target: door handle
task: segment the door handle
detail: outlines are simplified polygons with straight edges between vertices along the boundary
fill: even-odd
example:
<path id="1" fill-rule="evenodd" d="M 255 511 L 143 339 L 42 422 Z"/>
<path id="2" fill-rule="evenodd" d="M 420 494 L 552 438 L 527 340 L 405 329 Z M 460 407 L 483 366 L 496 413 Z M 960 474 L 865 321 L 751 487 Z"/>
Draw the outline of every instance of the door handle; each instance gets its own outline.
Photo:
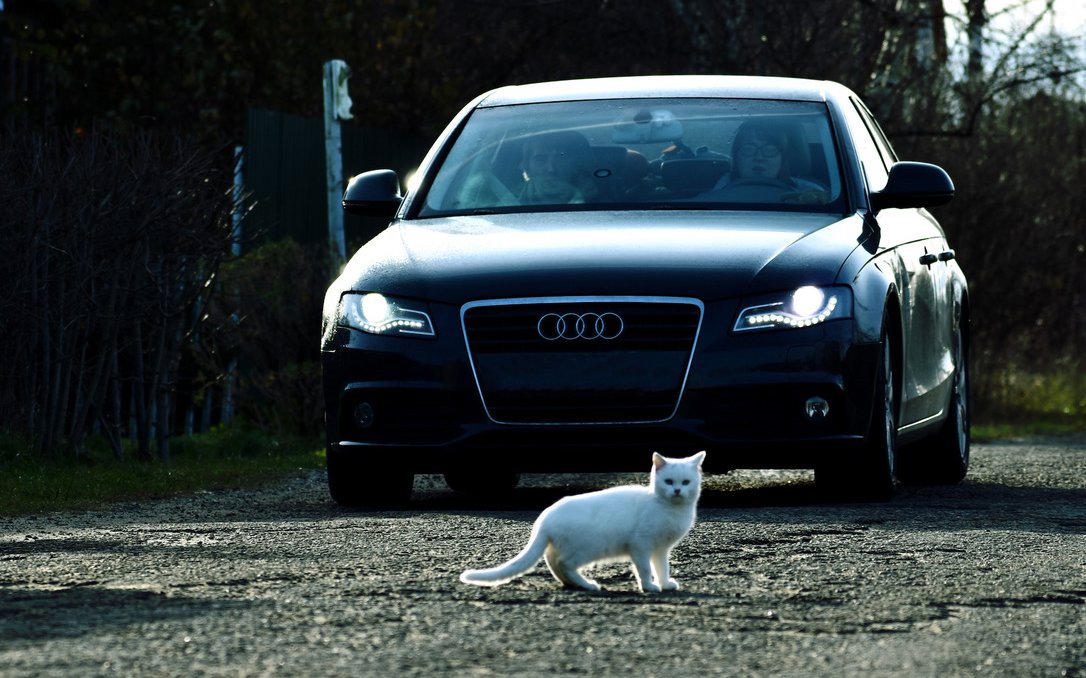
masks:
<path id="1" fill-rule="evenodd" d="M 920 264 L 929 266 L 939 261 L 945 262 L 953 259 L 956 257 L 954 250 L 948 250 L 938 254 L 928 253 L 922 255 L 919 259 Z"/>

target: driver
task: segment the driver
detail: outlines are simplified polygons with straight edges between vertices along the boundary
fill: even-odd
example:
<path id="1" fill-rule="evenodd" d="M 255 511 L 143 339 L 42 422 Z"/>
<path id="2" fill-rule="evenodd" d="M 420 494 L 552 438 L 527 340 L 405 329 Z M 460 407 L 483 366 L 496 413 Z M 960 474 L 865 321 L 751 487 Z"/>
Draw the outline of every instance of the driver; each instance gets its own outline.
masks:
<path id="1" fill-rule="evenodd" d="M 523 204 L 568 204 L 583 203 L 596 196 L 597 191 L 588 172 L 591 151 L 587 141 L 581 134 L 569 131 L 546 133 L 530 139 L 524 145 L 522 159 L 522 177 L 524 181 L 519 197 Z"/>
<path id="2" fill-rule="evenodd" d="M 781 202 L 800 204 L 825 204 L 828 200 L 828 195 L 824 188 L 816 182 L 792 176 L 789 160 L 789 137 L 779 126 L 764 121 L 752 120 L 743 123 L 737 132 L 732 145 L 732 171 L 724 175 L 713 187 L 713 191 L 743 182 L 754 183 L 769 183 L 788 190 L 780 198 Z"/>

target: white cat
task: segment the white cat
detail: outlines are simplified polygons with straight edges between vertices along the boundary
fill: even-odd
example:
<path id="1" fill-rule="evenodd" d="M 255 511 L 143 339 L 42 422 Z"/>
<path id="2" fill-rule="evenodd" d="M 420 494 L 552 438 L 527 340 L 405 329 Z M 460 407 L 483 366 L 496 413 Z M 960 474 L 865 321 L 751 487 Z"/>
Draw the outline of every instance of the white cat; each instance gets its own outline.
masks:
<path id="1" fill-rule="evenodd" d="M 496 586 L 506 583 L 530 570 L 543 558 L 554 577 L 567 586 L 599 591 L 599 584 L 581 574 L 580 570 L 594 563 L 618 560 L 630 560 L 640 588 L 644 591 L 678 590 L 680 584 L 670 576 L 670 551 L 689 531 L 694 524 L 701 480 L 701 467 L 705 451 L 683 459 L 666 458 L 654 452 L 649 486 L 623 486 L 563 498 L 545 510 L 535 522 L 528 543 L 517 557 L 497 567 L 462 572 L 460 582 L 481 586 Z"/>

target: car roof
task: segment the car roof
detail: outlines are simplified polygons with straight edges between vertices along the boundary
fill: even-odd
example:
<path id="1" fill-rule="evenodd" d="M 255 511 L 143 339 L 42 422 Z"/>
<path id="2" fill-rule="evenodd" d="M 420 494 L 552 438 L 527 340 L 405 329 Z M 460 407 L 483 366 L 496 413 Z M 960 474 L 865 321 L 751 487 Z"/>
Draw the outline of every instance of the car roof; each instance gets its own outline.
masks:
<path id="1" fill-rule="evenodd" d="M 708 75 L 683 75 L 679 76 L 640 76 L 571 80 L 507 86 L 493 90 L 481 96 L 476 106 L 485 107 L 546 102 L 625 98 L 743 98 L 810 101 L 825 101 L 836 96 L 848 96 L 852 93 L 842 85 L 830 81 L 776 77 Z"/>

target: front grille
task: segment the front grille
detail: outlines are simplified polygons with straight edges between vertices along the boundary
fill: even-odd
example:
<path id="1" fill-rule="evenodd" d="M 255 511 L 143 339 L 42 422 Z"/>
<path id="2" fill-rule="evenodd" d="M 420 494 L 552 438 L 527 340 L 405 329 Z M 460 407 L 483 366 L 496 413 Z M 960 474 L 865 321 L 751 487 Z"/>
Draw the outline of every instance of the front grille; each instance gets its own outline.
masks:
<path id="1" fill-rule="evenodd" d="M 535 300 L 468 304 L 463 311 L 464 329 L 481 396 L 491 418 L 501 423 L 622 423 L 663 421 L 673 415 L 682 391 L 701 320 L 701 304 L 694 300 L 578 299 Z"/>

